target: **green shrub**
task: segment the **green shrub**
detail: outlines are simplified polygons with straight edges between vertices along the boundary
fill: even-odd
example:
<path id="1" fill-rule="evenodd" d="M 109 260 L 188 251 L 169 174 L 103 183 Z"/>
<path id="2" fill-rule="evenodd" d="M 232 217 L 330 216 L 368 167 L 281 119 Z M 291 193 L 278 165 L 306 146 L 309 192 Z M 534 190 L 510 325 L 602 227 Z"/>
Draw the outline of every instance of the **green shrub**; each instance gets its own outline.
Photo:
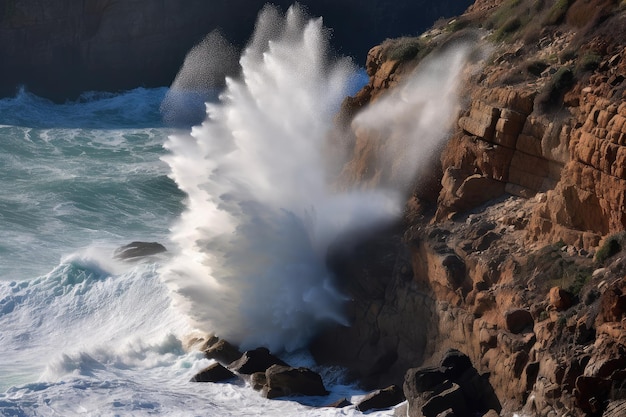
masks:
<path id="1" fill-rule="evenodd" d="M 393 39 L 389 39 L 384 42 L 383 46 L 385 49 L 383 53 L 383 57 L 388 60 L 407 61 L 415 59 L 423 48 L 423 43 L 419 37 L 403 37 L 401 38 Z"/>
<path id="2" fill-rule="evenodd" d="M 515 9 L 519 6 L 521 0 L 508 0 L 499 6 L 495 13 L 494 13 L 486 23 L 486 27 L 489 29 L 497 29 L 503 26 L 504 23 L 516 17 L 518 13 Z"/>
<path id="3" fill-rule="evenodd" d="M 604 263 L 608 259 L 620 252 L 621 252 L 626 242 L 626 232 L 621 232 L 611 236 L 606 239 L 602 245 L 598 250 L 595 255 L 595 260 L 600 263 Z"/>
<path id="4" fill-rule="evenodd" d="M 599 65 L 602 59 L 600 55 L 592 51 L 589 51 L 582 56 L 579 60 L 577 64 L 577 72 L 582 73 L 595 70 Z"/>
<path id="5" fill-rule="evenodd" d="M 575 275 L 571 280 L 569 286 L 566 288 L 569 292 L 578 297 L 583 288 L 591 278 L 591 273 L 588 271 L 577 271 Z"/>
<path id="6" fill-rule="evenodd" d="M 514 33 L 522 27 L 522 22 L 519 17 L 514 17 L 510 19 L 495 32 L 495 39 L 500 41 L 505 40 L 510 37 L 510 35 Z"/>
<path id="7" fill-rule="evenodd" d="M 549 83 L 548 82 L 536 99 L 536 103 L 540 112 L 556 111 L 562 104 L 564 95 L 574 84 L 574 74 L 571 67 L 562 67 L 554 73 Z"/>
<path id="8" fill-rule="evenodd" d="M 551 84 L 552 88 L 558 90 L 559 92 L 563 92 L 568 89 L 573 85 L 574 78 L 572 69 L 569 67 L 562 67 L 552 76 Z"/>
<path id="9" fill-rule="evenodd" d="M 557 25 L 563 22 L 568 9 L 574 2 L 574 0 L 557 0 L 548 12 L 547 16 L 544 20 L 544 25 Z"/>
<path id="10" fill-rule="evenodd" d="M 531 74 L 538 77 L 550 66 L 546 63 L 542 61 L 531 61 L 533 62 L 528 62 L 526 65 L 526 71 Z"/>

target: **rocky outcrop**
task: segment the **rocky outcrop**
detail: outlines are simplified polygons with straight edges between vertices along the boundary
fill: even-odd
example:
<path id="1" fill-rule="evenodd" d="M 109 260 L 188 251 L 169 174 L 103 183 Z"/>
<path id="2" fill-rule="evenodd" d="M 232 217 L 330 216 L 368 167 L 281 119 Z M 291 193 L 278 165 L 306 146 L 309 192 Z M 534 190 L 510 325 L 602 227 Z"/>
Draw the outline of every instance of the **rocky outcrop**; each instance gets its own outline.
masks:
<path id="1" fill-rule="evenodd" d="M 82 92 L 89 90 L 117 91 L 142 86 L 168 86 L 173 80 L 187 52 L 207 34 L 217 28 L 231 42 L 242 47 L 251 35 L 257 14 L 265 4 L 266 0 L 219 0 L 215 1 L 191 0 L 183 3 L 171 0 L 160 1 L 138 0 L 121 1 L 109 0 L 87 0 L 79 2 L 67 0 L 5 0 L 0 9 L 0 97 L 15 95 L 18 85 L 23 85 L 36 94 L 61 101 L 78 96 Z M 324 16 L 326 25 L 333 28 L 333 44 L 340 53 L 362 58 L 370 46 L 389 36 L 397 36 L 422 30 L 439 17 L 459 13 L 472 1 L 399 1 L 373 0 L 365 2 L 353 0 L 337 1 L 299 1 L 315 16 Z M 286 10 L 294 2 L 285 0 L 276 0 L 272 3 Z"/>
<path id="2" fill-rule="evenodd" d="M 404 394 L 401 388 L 395 385 L 393 385 L 386 388 L 374 391 L 368 394 L 363 398 L 359 402 L 356 406 L 357 410 L 365 413 L 366 412 L 373 410 L 390 408 L 399 404 L 405 400 Z"/>
<path id="3" fill-rule="evenodd" d="M 461 17 L 441 24 L 420 37 L 421 48 L 443 44 L 460 27 L 480 26 L 491 31 L 487 36 L 493 49 L 486 66 L 465 79 L 461 96 L 467 98 L 438 160 L 429 165 L 430 177 L 415 188 L 408 200 L 404 226 L 352 245 L 358 249 L 345 253 L 333 251 L 329 257 L 344 291 L 353 297 L 348 309 L 353 325 L 348 329 L 331 329 L 316 339 L 312 350 L 320 359 L 346 364 L 367 384 L 397 383 L 407 369 L 430 369 L 438 369 L 438 359 L 450 348 L 464 352 L 479 374 L 487 376 L 505 415 L 521 409 L 529 415 L 601 415 L 623 407 L 625 334 L 623 307 L 625 254 L 620 245 L 606 249 L 613 234 L 626 229 L 623 165 L 626 56 L 626 39 L 621 29 L 626 22 L 626 8 L 611 2 L 537 2 L 533 8 L 525 8 L 529 2 L 478 1 Z M 419 53 L 405 60 L 393 60 L 384 52 L 389 43 L 371 49 L 367 65 L 370 83 L 354 97 L 345 102 L 341 121 L 350 134 L 352 115 L 396 86 L 419 64 Z M 342 171 L 340 187 L 357 181 L 362 186 L 378 185 L 386 176 L 368 169 L 386 135 L 368 137 L 367 132 L 351 132 L 352 157 Z M 436 413 L 456 413 L 444 405 L 460 403 L 460 384 L 442 379 L 432 398 L 446 397 Z"/>
<path id="4" fill-rule="evenodd" d="M 218 363 L 214 363 L 201 371 L 192 378 L 190 382 L 210 382 L 215 383 L 228 381 L 236 378 L 236 375 L 222 365 Z"/>
<path id="5" fill-rule="evenodd" d="M 427 367 L 411 369 L 406 374 L 404 386 L 404 391 L 408 401 L 408 417 L 435 417 L 449 411 L 455 416 L 482 415 L 493 409 L 499 414 L 502 408 L 486 376 L 481 376 L 472 365 L 470 358 L 456 350 L 447 351 L 437 367 Z"/>
<path id="6" fill-rule="evenodd" d="M 229 368 L 237 373 L 249 375 L 258 372 L 264 372 L 273 365 L 288 366 L 284 361 L 269 352 L 268 348 L 261 347 L 256 349 L 244 352 L 242 356 L 237 360 L 230 364 Z"/>
<path id="7" fill-rule="evenodd" d="M 320 375 L 306 368 L 295 368 L 287 366 L 277 365 L 273 365 L 265 371 L 265 381 L 261 389 L 264 397 L 271 399 L 280 397 L 300 395 L 313 396 L 324 396 L 329 393 L 325 388 Z"/>

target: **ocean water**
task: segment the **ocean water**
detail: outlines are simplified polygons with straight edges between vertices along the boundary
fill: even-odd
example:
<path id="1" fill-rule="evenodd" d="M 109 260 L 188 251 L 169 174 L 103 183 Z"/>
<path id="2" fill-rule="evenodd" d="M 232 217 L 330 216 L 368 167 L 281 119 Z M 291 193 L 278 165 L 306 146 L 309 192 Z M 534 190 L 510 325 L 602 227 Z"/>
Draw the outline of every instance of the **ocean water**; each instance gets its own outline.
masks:
<path id="1" fill-rule="evenodd" d="M 284 15 L 269 6 L 259 16 L 255 33 L 238 60 L 239 74 L 224 70 L 222 88 L 190 82 L 204 59 L 186 59 L 178 78 L 186 81 L 164 89 L 139 89 L 117 93 L 85 93 L 78 101 L 55 104 L 24 91 L 0 101 L 0 261 L 0 416 L 161 416 L 330 416 L 361 415 L 355 408 L 333 409 L 317 407 L 344 397 L 356 401 L 365 393 L 344 381 L 342 370 L 317 366 L 304 348 L 312 336 L 327 323 L 349 324 L 341 313 L 346 296 L 338 292 L 324 262 L 328 246 L 340 236 L 397 219 L 402 210 L 402 188 L 334 192 L 328 181 L 328 135 L 342 100 L 365 82 L 363 74 L 351 61 L 328 52 L 328 31 L 319 19 L 310 19 L 296 6 Z M 380 100 L 355 122 L 355 128 L 391 132 L 388 153 L 381 161 L 402 160 L 400 171 L 418 172 L 421 162 L 445 140 L 448 126 L 459 106 L 455 88 L 472 49 L 465 46 L 452 49 L 424 65 L 397 94 Z M 190 378 L 210 363 L 201 353 L 186 347 L 190 336 L 212 332 L 245 348 L 267 346 L 295 366 L 309 366 L 320 372 L 331 395 L 321 398 L 264 399 L 243 382 L 228 384 L 191 383 Z M 132 262 L 114 259 L 115 248 L 136 240 L 161 242 L 169 251 Z M 191 126 L 171 121 L 188 121 L 187 114 L 198 115 L 198 97 L 211 97 Z M 194 56 L 226 56 L 215 49 L 203 52 L 195 48 Z M 382 410 L 369 415 L 393 415 L 394 410 Z"/>
<path id="2" fill-rule="evenodd" d="M 93 93 L 76 102 L 56 104 L 22 91 L 13 98 L 0 100 L 0 176 L 4 188 L 0 201 L 1 254 L 0 275 L 0 410 L 1 416 L 227 415 L 357 415 L 356 410 L 326 410 L 308 407 L 296 401 L 268 401 L 244 384 L 202 384 L 188 382 L 193 375 L 211 362 L 198 353 L 184 350 L 185 339 L 195 332 L 186 316 L 172 306 L 172 294 L 161 278 L 161 268 L 173 256 L 168 253 L 131 263 L 113 259 L 113 249 L 134 240 L 157 241 L 172 249 L 170 230 L 185 208 L 185 196 L 170 177 L 170 167 L 160 159 L 169 153 L 162 146 L 176 130 L 163 125 L 159 108 L 167 89 L 138 89 L 114 95 Z M 337 382 L 338 374 L 322 369 L 334 392 L 327 398 L 314 399 L 318 404 L 345 396 L 362 395 L 354 387 Z M 304 352 L 288 356 L 294 364 L 314 365 Z"/>

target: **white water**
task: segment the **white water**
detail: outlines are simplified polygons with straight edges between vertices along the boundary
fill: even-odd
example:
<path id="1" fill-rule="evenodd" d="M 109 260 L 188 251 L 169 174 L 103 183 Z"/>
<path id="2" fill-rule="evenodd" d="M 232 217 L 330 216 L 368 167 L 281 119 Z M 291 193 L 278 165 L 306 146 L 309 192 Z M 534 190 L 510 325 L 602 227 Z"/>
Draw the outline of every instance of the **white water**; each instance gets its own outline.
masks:
<path id="1" fill-rule="evenodd" d="M 173 240 L 179 245 L 179 255 L 161 271 L 165 281 L 175 290 L 179 307 L 194 319 L 194 325 L 246 347 L 264 345 L 273 350 L 292 350 L 303 346 L 322 324 L 329 322 L 346 323 L 340 313 L 343 296 L 335 290 L 325 264 L 326 248 L 339 234 L 394 218 L 400 212 L 399 195 L 388 191 L 335 195 L 327 186 L 322 152 L 333 118 L 356 70 L 347 59 L 328 59 L 326 33 L 320 20 L 307 20 L 298 8 L 291 8 L 284 17 L 272 8 L 265 8 L 260 17 L 254 37 L 240 59 L 242 77 L 228 79 L 219 103 L 207 105 L 208 120 L 189 134 L 172 136 L 165 146 L 173 154 L 164 159 L 172 168 L 172 177 L 188 196 L 187 209 L 174 230 Z"/>
<path id="2" fill-rule="evenodd" d="M 14 99 L 0 100 L 1 174 L 7 184 L 0 202 L 2 273 L 0 280 L 0 391 L 0 416 L 136 415 L 283 416 L 359 415 L 353 406 L 339 410 L 306 407 L 294 400 L 319 406 L 345 396 L 355 401 L 364 393 L 342 383 L 337 370 L 318 368 L 300 347 L 325 323 L 346 323 L 340 313 L 345 297 L 336 291 L 324 261 L 328 245 L 341 234 L 395 219 L 402 209 L 402 189 L 336 194 L 327 186 L 324 156 L 326 136 L 341 102 L 358 75 L 350 61 L 328 56 L 327 34 L 320 20 L 308 20 L 297 8 L 291 9 L 285 17 L 269 7 L 260 17 L 253 40 L 240 59 L 241 74 L 228 78 L 219 102 L 207 105 L 207 121 L 191 130 L 166 137 L 172 131 L 157 120 L 163 90 L 140 90 L 117 96 L 85 96 L 80 102 L 55 105 L 23 93 Z M 408 153 L 399 172 L 414 172 L 446 137 L 447 125 L 457 106 L 456 86 L 467 52 L 458 48 L 423 67 L 407 85 L 355 119 L 354 129 L 397 128 L 390 133 L 389 156 Z M 263 346 L 292 352 L 286 361 L 320 370 L 332 395 L 322 398 L 267 401 L 244 384 L 202 384 L 188 382 L 193 375 L 210 363 L 202 354 L 183 350 L 184 340 L 197 329 L 215 333 L 245 347 Z M 110 259 L 114 248 L 136 239 L 159 240 L 170 249 L 167 254 L 138 263 L 121 263 Z M 175 191 L 167 173 L 187 195 L 184 213 L 180 213 L 183 196 Z M 167 228 L 175 216 L 179 217 L 168 236 Z M 372 415 L 393 415 L 392 409 Z"/>

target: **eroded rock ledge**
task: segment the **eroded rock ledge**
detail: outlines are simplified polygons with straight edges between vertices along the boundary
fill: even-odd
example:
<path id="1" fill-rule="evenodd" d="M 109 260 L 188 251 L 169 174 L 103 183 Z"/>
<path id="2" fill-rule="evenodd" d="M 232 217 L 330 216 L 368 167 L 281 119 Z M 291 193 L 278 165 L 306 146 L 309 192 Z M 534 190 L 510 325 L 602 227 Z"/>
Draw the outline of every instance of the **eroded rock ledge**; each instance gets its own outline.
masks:
<path id="1" fill-rule="evenodd" d="M 520 409 L 531 415 L 618 416 L 626 398 L 626 292 L 626 255 L 623 232 L 626 228 L 626 35 L 626 8 L 614 2 L 524 2 L 479 0 L 462 17 L 443 23 L 416 39 L 416 47 L 427 51 L 445 43 L 451 36 L 463 36 L 457 29 L 481 26 L 489 31 L 486 40 L 495 48 L 483 69 L 466 80 L 462 97 L 468 97 L 439 159 L 431 165 L 429 178 L 416 186 L 408 202 L 404 224 L 359 242 L 339 242 L 329 256 L 343 290 L 354 297 L 348 308 L 353 327 L 329 329 L 314 342 L 311 348 L 320 362 L 347 364 L 361 381 L 373 385 L 402 382 L 408 368 L 437 365 L 447 349 L 456 349 L 467 355 L 479 373 L 487 375 L 506 416 Z M 386 175 L 373 175 L 372 156 L 386 138 L 350 131 L 351 116 L 398 84 L 419 64 L 419 52 L 406 59 L 391 59 L 394 42 L 387 42 L 370 50 L 367 65 L 370 83 L 354 97 L 345 101 L 342 118 L 353 151 L 339 181 L 342 188 L 355 183 L 371 187 L 383 181 Z"/>

